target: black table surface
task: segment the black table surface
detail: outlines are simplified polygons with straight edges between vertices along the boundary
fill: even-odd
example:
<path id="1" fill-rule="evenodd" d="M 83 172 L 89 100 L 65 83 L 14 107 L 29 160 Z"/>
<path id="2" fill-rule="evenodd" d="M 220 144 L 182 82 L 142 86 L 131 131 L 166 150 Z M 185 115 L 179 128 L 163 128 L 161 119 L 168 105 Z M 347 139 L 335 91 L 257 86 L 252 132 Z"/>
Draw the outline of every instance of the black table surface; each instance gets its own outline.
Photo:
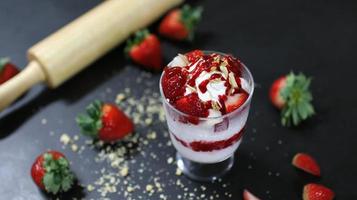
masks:
<path id="1" fill-rule="evenodd" d="M 224 178 L 214 183 L 197 183 L 175 174 L 176 165 L 166 162 L 170 157 L 174 157 L 175 149 L 171 146 L 164 145 L 170 140 L 164 135 L 167 129 L 166 124 L 156 120 L 153 126 L 138 128 L 138 137 L 146 138 L 147 129 L 156 130 L 157 138 L 142 146 L 141 151 L 158 155 L 156 159 L 139 153 L 130 157 L 128 177 L 118 178 L 122 182 L 117 185 L 117 192 L 106 195 L 111 199 L 160 199 L 160 197 L 189 199 L 191 193 L 195 194 L 191 199 L 209 199 L 211 195 L 216 199 L 241 199 L 243 189 L 247 188 L 262 199 L 301 199 L 302 188 L 304 184 L 311 182 L 321 183 L 335 190 L 337 199 L 357 199 L 356 181 L 357 175 L 357 136 L 353 124 L 357 111 L 357 99 L 355 78 L 357 37 L 357 1 L 330 1 L 326 0 L 304 1 L 281 0 L 275 1 L 231 1 L 200 1 L 204 8 L 203 20 L 198 29 L 196 41 L 192 44 L 171 42 L 162 38 L 162 45 L 165 63 L 179 52 L 184 52 L 196 48 L 230 53 L 240 58 L 251 70 L 255 78 L 256 88 L 252 104 L 245 137 L 236 154 L 236 162 L 231 172 Z M 78 186 L 66 194 L 58 196 L 59 200 L 76 198 L 95 199 L 102 198 L 94 183 L 101 175 L 100 169 L 112 170 L 107 162 L 95 162 L 94 158 L 102 150 L 86 148 L 81 154 L 73 151 L 67 146 L 64 150 L 59 138 L 65 132 L 72 138 L 80 132 L 73 118 L 93 99 L 100 99 L 106 101 L 115 101 L 116 94 L 130 87 L 132 97 L 139 98 L 146 95 L 157 94 L 159 74 L 147 72 L 126 60 L 122 52 L 123 46 L 119 46 L 81 73 L 54 91 L 38 85 L 11 107 L 0 114 L 0 199 L 36 199 L 57 198 L 45 194 L 36 188 L 29 175 L 31 164 L 38 154 L 48 149 L 57 149 L 63 151 L 71 162 L 78 181 Z M 31 46 L 44 37 L 96 5 L 99 0 L 38 0 L 34 1 L 22 0 L 0 0 L 0 56 L 10 56 L 15 64 L 25 67 L 26 61 L 25 52 Z M 270 84 L 275 78 L 292 70 L 313 76 L 312 88 L 317 115 L 298 128 L 285 128 L 280 125 L 278 112 L 271 106 L 267 95 Z M 322 178 L 315 178 L 298 171 L 289 163 L 296 152 L 306 152 L 314 156 L 321 166 Z M 152 196 L 145 192 L 145 185 L 153 183 L 155 178 L 159 178 L 164 191 L 155 191 Z M 84 146 L 86 138 L 81 136 L 77 143 Z M 144 172 L 139 175 L 140 163 L 145 163 Z M 136 189 L 124 196 L 130 184 Z M 91 183 L 96 189 L 90 192 L 85 188 Z M 185 185 L 183 188 L 175 183 L 179 180 Z M 141 77 L 144 82 L 138 84 L 137 77 Z M 150 89 L 150 94 L 145 94 L 144 89 Z M 155 30 L 157 25 L 152 25 L 150 30 Z"/>

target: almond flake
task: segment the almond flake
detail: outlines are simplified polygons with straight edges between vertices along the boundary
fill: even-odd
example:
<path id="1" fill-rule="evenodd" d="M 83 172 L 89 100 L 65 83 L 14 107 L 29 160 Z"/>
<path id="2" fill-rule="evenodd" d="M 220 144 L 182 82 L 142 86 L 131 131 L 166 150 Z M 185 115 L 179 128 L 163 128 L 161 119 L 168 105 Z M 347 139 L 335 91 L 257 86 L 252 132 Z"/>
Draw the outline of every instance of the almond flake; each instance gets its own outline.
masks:
<path id="1" fill-rule="evenodd" d="M 228 70 L 226 66 L 224 65 L 220 65 L 220 70 L 223 74 L 226 79 L 228 76 Z"/>
<path id="2" fill-rule="evenodd" d="M 197 89 L 189 85 L 187 85 L 187 89 L 188 88 L 193 91 L 197 91 L 195 90 Z"/>
<path id="3" fill-rule="evenodd" d="M 233 73 L 231 71 L 229 74 L 229 83 L 235 88 L 239 87 L 238 86 L 237 82 L 236 81 Z"/>
<path id="4" fill-rule="evenodd" d="M 187 66 L 189 63 L 189 62 L 186 56 L 182 54 L 178 54 L 178 55 L 186 64 Z"/>

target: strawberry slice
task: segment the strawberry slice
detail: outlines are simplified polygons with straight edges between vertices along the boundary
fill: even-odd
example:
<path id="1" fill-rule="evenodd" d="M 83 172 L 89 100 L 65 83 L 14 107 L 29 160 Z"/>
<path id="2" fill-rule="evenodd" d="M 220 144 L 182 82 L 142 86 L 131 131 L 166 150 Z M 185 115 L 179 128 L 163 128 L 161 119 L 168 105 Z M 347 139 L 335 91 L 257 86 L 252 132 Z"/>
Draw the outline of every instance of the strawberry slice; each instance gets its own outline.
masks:
<path id="1" fill-rule="evenodd" d="M 335 195 L 333 191 L 330 189 L 322 185 L 313 183 L 311 183 L 306 185 L 305 184 L 303 191 L 303 200 L 330 200 L 334 199 Z"/>
<path id="2" fill-rule="evenodd" d="M 251 193 L 246 189 L 244 189 L 243 196 L 243 200 L 260 200 L 260 199 Z"/>
<path id="3" fill-rule="evenodd" d="M 172 39 L 181 41 L 182 40 L 193 40 L 194 34 L 195 29 L 201 17 L 202 9 L 201 7 L 193 8 L 192 9 L 189 5 L 185 5 L 180 9 L 175 9 L 171 11 L 166 15 L 162 21 L 159 26 L 159 33 L 164 36 Z"/>
<path id="4" fill-rule="evenodd" d="M 134 126 L 131 120 L 116 106 L 112 104 L 105 104 L 99 101 L 95 101 L 86 108 L 87 115 L 80 114 L 76 119 L 77 122 L 80 127 L 83 134 L 96 138 L 106 142 L 114 142 L 123 138 L 134 131 Z"/>
<path id="5" fill-rule="evenodd" d="M 0 58 L 0 85 L 7 81 L 19 73 L 19 71 L 16 66 L 11 63 L 10 64 L 10 60 L 6 58 Z"/>
<path id="6" fill-rule="evenodd" d="M 162 69 L 162 53 L 159 39 L 154 35 L 149 33 L 149 31 L 145 29 L 145 30 L 140 31 L 136 32 L 133 38 L 128 40 L 125 49 L 125 51 L 130 57 L 133 61 L 151 70 L 158 70 Z"/>
<path id="7" fill-rule="evenodd" d="M 228 113 L 232 112 L 237 109 L 244 104 L 244 103 L 247 99 L 248 98 L 248 94 L 245 92 L 241 92 L 243 93 L 238 93 L 232 96 L 228 97 L 229 98 L 225 101 L 226 111 Z"/>
<path id="8" fill-rule="evenodd" d="M 270 89 L 269 94 L 270 99 L 273 105 L 278 108 L 281 112 L 281 122 L 283 126 L 288 126 L 292 125 L 296 126 L 300 124 L 301 122 L 314 115 L 315 111 L 311 103 L 312 99 L 312 95 L 309 89 L 311 78 L 306 77 L 305 75 L 301 73 L 297 75 L 292 73 L 281 77 L 274 81 Z"/>
<path id="9" fill-rule="evenodd" d="M 319 166 L 313 157 L 305 153 L 297 153 L 293 158 L 292 163 L 295 167 L 316 176 L 320 176 L 321 175 Z"/>

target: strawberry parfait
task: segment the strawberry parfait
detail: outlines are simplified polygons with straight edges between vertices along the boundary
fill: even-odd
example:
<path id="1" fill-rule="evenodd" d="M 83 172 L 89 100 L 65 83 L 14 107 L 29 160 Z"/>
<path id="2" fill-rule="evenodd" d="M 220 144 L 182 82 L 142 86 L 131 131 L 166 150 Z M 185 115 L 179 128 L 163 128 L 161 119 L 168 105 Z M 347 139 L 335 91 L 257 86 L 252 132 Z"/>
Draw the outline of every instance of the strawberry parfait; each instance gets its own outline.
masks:
<path id="1" fill-rule="evenodd" d="M 249 111 L 250 102 L 254 88 L 254 83 L 251 74 L 244 64 L 232 56 L 214 52 L 210 52 L 195 50 L 184 55 L 180 54 L 173 59 L 165 69 L 162 75 L 160 83 L 161 93 L 163 97 L 165 113 L 170 134 L 173 144 L 181 156 L 194 162 L 201 163 L 218 163 L 233 157 L 233 153 L 238 147 L 242 138 Z"/>

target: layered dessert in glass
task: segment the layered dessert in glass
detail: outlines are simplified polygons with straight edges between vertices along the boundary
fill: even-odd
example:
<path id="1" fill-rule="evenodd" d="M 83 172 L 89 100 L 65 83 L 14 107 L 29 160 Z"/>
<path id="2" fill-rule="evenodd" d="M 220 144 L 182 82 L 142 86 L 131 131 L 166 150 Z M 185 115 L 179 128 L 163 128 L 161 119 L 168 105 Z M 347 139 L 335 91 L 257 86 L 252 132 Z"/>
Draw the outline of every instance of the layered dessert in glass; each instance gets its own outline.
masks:
<path id="1" fill-rule="evenodd" d="M 179 54 L 167 65 L 161 77 L 160 84 L 160 89 L 163 99 L 163 103 L 171 139 L 177 151 L 177 163 L 179 168 L 189 177 L 196 180 L 212 180 L 222 175 L 232 167 L 235 149 L 236 150 L 241 142 L 249 111 L 250 103 L 254 88 L 254 83 L 250 72 L 242 62 L 233 56 L 217 52 L 195 50 L 185 54 Z"/>

